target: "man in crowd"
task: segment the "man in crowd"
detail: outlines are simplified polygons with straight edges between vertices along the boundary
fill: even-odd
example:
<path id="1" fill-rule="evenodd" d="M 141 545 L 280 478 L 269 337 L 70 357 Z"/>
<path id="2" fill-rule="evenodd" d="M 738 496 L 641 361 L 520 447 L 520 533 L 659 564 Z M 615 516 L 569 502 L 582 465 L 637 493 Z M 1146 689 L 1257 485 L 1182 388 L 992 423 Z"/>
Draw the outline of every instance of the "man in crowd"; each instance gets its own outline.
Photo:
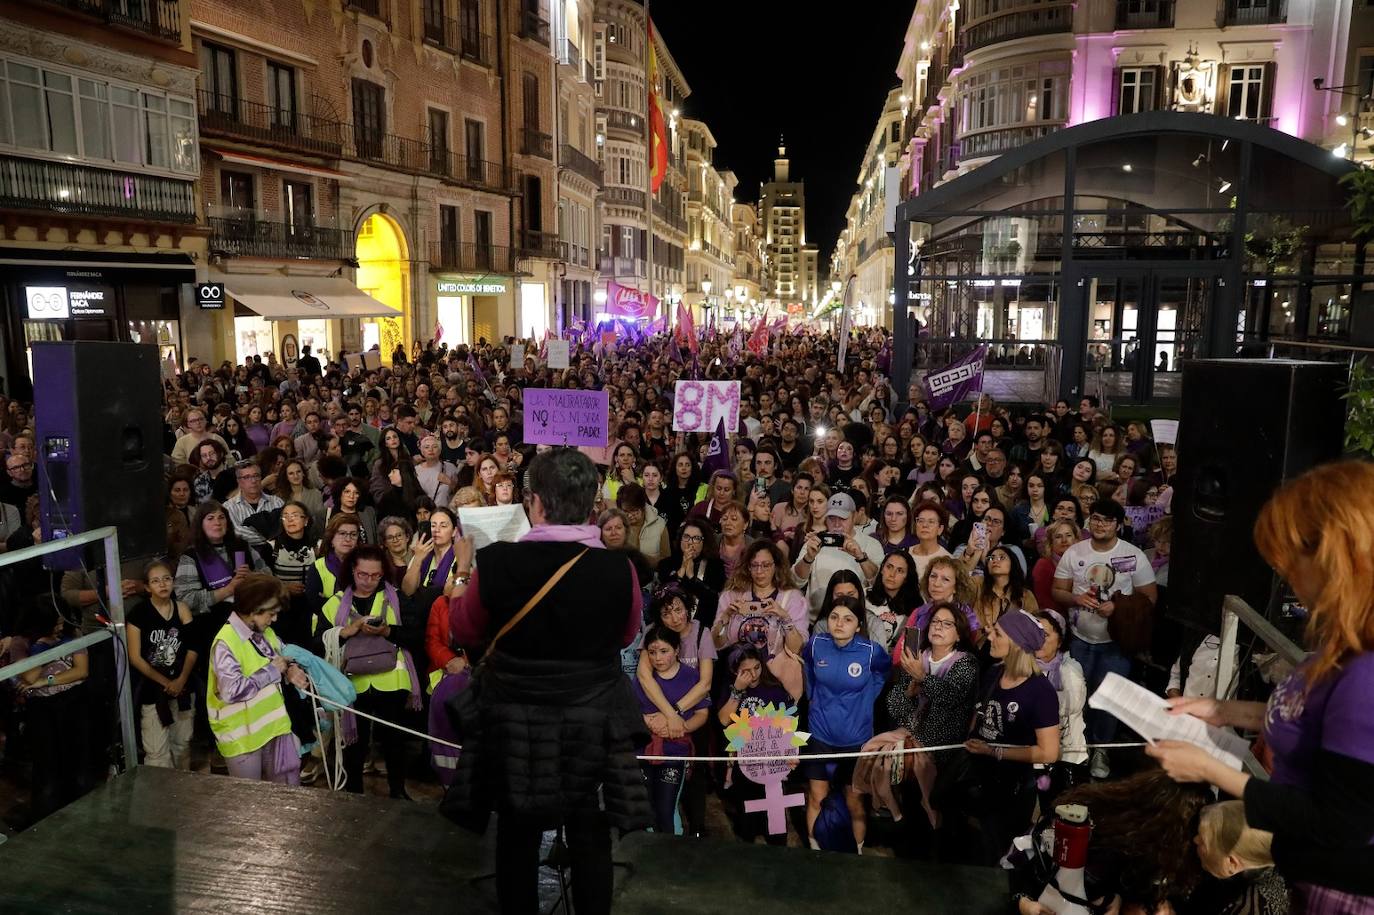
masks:
<path id="1" fill-rule="evenodd" d="M 849 493 L 840 492 L 830 497 L 825 520 L 827 529 L 823 534 L 807 533 L 801 552 L 793 566 L 793 571 L 798 580 L 806 583 L 806 592 L 812 623 L 816 621 L 831 578 L 837 570 L 853 571 L 867 585 L 873 584 L 883 560 L 882 546 L 870 536 L 854 530 L 853 517 L 856 507 Z"/>
<path id="2" fill-rule="evenodd" d="M 283 501 L 275 495 L 264 493 L 262 486 L 262 471 L 255 462 L 244 461 L 234 469 L 239 492 L 224 503 L 225 510 L 236 534 L 246 542 L 252 544 L 261 544 L 275 534 L 279 525 L 280 512 L 284 505 Z"/>
<path id="3" fill-rule="evenodd" d="M 18 450 L 13 450 L 6 456 L 5 463 L 7 477 L 0 485 L 0 502 L 14 506 L 21 516 L 28 497 L 38 491 L 35 476 L 35 462 L 33 454 Z"/>

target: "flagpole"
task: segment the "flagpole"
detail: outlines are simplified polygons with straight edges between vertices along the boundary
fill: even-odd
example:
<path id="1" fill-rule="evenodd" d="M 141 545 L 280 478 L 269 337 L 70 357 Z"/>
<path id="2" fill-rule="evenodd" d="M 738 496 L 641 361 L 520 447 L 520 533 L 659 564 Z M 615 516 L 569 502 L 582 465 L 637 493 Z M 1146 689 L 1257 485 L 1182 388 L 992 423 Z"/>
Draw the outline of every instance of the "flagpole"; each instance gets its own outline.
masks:
<path id="1" fill-rule="evenodd" d="M 646 204 L 645 209 L 647 230 L 646 235 L 646 253 L 647 295 L 654 296 L 653 252 L 654 246 L 654 226 L 652 176 L 654 158 L 652 112 L 652 94 L 657 90 L 653 84 L 654 68 L 649 65 L 654 55 L 652 43 L 653 35 L 650 7 L 650 0 L 644 0 L 646 45 L 645 56 L 646 80 L 645 110 L 644 114 L 646 163 L 645 176 Z"/>

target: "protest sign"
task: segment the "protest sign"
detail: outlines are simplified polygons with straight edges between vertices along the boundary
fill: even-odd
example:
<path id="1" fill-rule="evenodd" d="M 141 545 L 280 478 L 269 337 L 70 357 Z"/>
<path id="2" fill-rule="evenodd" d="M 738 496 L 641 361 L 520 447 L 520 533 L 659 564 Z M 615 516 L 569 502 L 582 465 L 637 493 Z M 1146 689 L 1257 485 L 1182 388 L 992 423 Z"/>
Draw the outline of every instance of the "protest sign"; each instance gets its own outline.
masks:
<path id="1" fill-rule="evenodd" d="M 553 369 L 569 369 L 569 342 L 565 340 L 552 338 L 547 341 L 547 350 L 548 368 Z"/>
<path id="2" fill-rule="evenodd" d="M 577 446 L 604 446 L 607 440 L 607 428 L 609 420 L 609 400 L 607 391 L 528 388 L 524 393 L 524 439 L 526 443 Z"/>
<path id="3" fill-rule="evenodd" d="M 679 380 L 675 386 L 672 430 L 683 432 L 713 432 L 724 418 L 727 433 L 733 434 L 738 430 L 740 405 L 740 382 L 734 381 Z"/>

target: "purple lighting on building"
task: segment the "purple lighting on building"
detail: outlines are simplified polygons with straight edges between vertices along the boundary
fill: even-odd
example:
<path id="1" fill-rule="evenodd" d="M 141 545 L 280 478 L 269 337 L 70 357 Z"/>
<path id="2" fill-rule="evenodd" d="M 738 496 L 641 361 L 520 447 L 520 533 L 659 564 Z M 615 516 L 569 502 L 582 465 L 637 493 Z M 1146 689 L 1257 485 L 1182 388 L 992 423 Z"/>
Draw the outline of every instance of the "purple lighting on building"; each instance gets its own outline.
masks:
<path id="1" fill-rule="evenodd" d="M 1110 116 L 1112 112 L 1111 90 L 1114 83 L 1113 74 L 1115 55 L 1113 45 L 1114 35 L 1076 35 L 1076 49 L 1073 56 L 1068 127 L 1089 122 Z"/>

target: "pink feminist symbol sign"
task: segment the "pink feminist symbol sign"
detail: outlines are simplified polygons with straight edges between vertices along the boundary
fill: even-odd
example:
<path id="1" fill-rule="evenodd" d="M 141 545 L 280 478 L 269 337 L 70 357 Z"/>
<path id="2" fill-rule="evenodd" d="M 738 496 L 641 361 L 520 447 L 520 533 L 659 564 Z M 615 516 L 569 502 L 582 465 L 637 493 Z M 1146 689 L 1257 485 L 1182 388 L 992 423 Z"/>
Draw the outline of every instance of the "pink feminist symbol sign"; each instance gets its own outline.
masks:
<path id="1" fill-rule="evenodd" d="M 765 787 L 765 798 L 746 801 L 743 807 L 747 813 L 767 812 L 767 827 L 770 834 L 786 833 L 786 809 L 805 804 L 804 794 L 784 794 L 783 783 L 800 748 L 810 735 L 798 731 L 796 709 L 776 706 L 771 703 L 753 711 L 736 713 L 726 731 L 730 751 L 740 754 L 740 771 L 749 779 Z M 754 762 L 750 757 L 764 757 Z"/>

